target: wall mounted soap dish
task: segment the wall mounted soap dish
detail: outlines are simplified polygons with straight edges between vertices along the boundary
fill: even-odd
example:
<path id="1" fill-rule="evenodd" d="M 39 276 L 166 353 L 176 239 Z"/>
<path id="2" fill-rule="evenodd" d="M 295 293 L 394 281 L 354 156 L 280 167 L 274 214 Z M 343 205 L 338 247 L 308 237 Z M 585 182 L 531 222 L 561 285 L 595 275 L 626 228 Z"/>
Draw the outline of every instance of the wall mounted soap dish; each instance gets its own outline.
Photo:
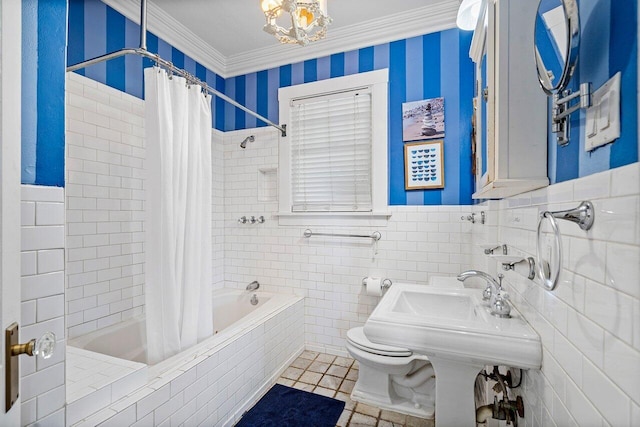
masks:
<path id="1" fill-rule="evenodd" d="M 490 258 L 494 259 L 498 262 L 502 264 L 503 270 L 507 271 L 511 270 L 515 270 L 515 265 L 522 263 L 528 263 L 528 273 L 527 277 L 532 281 L 535 277 L 535 260 L 531 257 L 525 257 L 518 255 L 490 255 Z"/>

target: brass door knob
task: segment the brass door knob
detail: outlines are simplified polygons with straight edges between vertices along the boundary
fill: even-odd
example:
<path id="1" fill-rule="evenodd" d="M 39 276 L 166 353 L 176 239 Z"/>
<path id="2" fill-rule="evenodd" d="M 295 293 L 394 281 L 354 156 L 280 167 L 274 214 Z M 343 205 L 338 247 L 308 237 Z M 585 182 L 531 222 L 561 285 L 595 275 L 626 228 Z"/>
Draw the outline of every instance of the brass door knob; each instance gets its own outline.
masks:
<path id="1" fill-rule="evenodd" d="M 56 336 L 51 332 L 47 332 L 38 339 L 33 339 L 26 343 L 20 345 L 19 340 L 18 323 L 14 322 L 5 329 L 5 344 L 4 348 L 5 352 L 4 356 L 5 364 L 5 411 L 9 411 L 18 399 L 20 386 L 19 368 L 20 354 L 26 354 L 30 356 L 38 355 L 45 359 L 50 358 L 53 354 L 56 344 Z"/>

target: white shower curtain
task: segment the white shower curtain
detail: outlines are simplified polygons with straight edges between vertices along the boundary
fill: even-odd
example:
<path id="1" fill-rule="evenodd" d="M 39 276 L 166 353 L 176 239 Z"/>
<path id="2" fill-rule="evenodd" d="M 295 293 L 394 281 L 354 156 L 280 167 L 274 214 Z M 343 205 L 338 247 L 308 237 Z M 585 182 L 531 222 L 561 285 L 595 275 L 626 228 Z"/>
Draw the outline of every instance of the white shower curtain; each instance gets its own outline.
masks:
<path id="1" fill-rule="evenodd" d="M 174 76 L 170 78 L 165 71 L 157 68 L 148 68 L 144 70 L 145 84 L 145 123 L 147 159 L 146 202 L 145 281 L 147 340 L 147 357 L 150 364 L 158 362 L 191 346 L 213 334 L 211 290 L 212 254 L 211 221 L 212 198 L 211 133 L 211 97 L 203 94 L 199 86 L 188 86 L 184 78 Z"/>

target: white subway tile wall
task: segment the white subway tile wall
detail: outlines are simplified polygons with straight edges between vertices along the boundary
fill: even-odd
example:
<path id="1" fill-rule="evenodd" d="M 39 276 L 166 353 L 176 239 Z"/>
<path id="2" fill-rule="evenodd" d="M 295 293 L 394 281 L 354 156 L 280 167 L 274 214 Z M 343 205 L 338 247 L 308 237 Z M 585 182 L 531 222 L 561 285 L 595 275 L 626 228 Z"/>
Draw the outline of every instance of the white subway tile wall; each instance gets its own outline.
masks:
<path id="1" fill-rule="evenodd" d="M 262 196 L 262 190 L 270 185 L 270 175 L 260 171 L 269 171 L 278 167 L 278 131 L 266 128 L 224 133 L 225 219 L 225 236 L 224 269 L 225 285 L 243 288 L 251 281 L 258 280 L 265 290 L 296 294 L 305 297 L 305 338 L 308 349 L 346 356 L 345 343 L 346 333 L 350 328 L 362 325 L 381 298 L 367 295 L 361 280 L 367 276 L 388 278 L 396 282 L 426 283 L 431 275 L 453 275 L 471 266 L 471 223 L 460 218 L 472 212 L 469 206 L 393 206 L 389 208 L 391 219 L 385 227 L 308 227 L 317 231 L 326 232 L 369 234 L 378 229 L 383 236 L 376 246 L 371 239 L 328 237 L 302 237 L 306 226 L 278 226 L 277 199 Z M 239 217 L 265 216 L 265 224 L 238 224 Z M 244 150 L 238 144 L 248 135 L 255 135 L 255 142 Z"/>
<path id="2" fill-rule="evenodd" d="M 213 178 L 212 187 L 212 240 L 213 245 L 212 252 L 212 277 L 211 281 L 213 289 L 224 288 L 224 255 L 225 229 L 224 224 L 225 216 L 224 193 L 224 156 L 223 133 L 214 129 L 212 132 L 212 171 Z"/>
<path id="3" fill-rule="evenodd" d="M 74 73 L 68 73 L 67 78 L 66 192 L 67 198 L 67 304 L 66 308 L 68 336 L 72 338 L 121 321 L 144 312 L 144 193 L 145 183 L 144 101 Z M 222 287 L 223 271 L 224 228 L 222 132 L 212 131 L 213 190 L 213 260 L 212 283 L 213 287 Z M 55 218 L 60 214 L 44 204 L 39 211 L 43 218 Z"/>
<path id="4" fill-rule="evenodd" d="M 638 279 L 640 259 L 640 166 L 636 163 L 631 165 L 556 185 L 502 201 L 474 207 L 477 211 L 486 210 L 489 221 L 485 227 L 474 227 L 474 243 L 499 241 L 508 245 L 510 252 L 535 257 L 538 214 L 545 210 L 560 210 L 575 207 L 583 200 L 591 200 L 595 208 L 595 224 L 589 232 L 582 231 L 575 223 L 557 221 L 562 235 L 563 259 L 560 282 L 556 290 L 550 292 L 523 276 L 523 271 L 505 272 L 505 285 L 518 309 L 539 333 L 543 344 L 543 366 L 541 371 L 526 372 L 522 393 L 525 403 L 526 425 L 564 426 L 575 425 L 635 425 L 638 421 L 638 409 L 640 402 L 640 283 Z M 497 274 L 497 268 L 477 248 L 473 263 Z"/>
<path id="5" fill-rule="evenodd" d="M 65 354 L 64 252 L 64 188 L 23 185 L 21 190 L 22 246 L 21 258 L 22 262 L 20 338 L 23 343 L 32 338 L 38 338 L 48 331 L 56 333 L 56 348 L 54 354 L 50 359 L 44 360 L 35 357 L 21 358 L 21 371 L 22 425 L 63 425 L 65 414 L 65 390 L 64 386 Z"/>
<path id="6" fill-rule="evenodd" d="M 74 73 L 68 73 L 67 78 L 66 190 L 67 206 L 67 279 L 66 305 L 68 337 L 72 338 L 144 312 L 144 210 L 144 118 L 143 101 Z"/>

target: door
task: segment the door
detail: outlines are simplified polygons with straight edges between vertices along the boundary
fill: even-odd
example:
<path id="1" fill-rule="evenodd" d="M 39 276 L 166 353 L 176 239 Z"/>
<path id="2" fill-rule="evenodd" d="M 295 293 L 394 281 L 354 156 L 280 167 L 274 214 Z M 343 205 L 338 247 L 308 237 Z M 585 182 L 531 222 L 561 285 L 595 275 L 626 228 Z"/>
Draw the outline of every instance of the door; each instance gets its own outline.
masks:
<path id="1" fill-rule="evenodd" d="M 2 328 L 0 374 L 2 381 L 0 385 L 0 426 L 20 426 L 20 398 L 9 412 L 5 412 L 5 348 L 4 331 L 11 323 L 20 321 L 20 194 L 21 106 L 21 2 L 13 0 L 0 0 L 0 175 L 0 316 Z"/>

